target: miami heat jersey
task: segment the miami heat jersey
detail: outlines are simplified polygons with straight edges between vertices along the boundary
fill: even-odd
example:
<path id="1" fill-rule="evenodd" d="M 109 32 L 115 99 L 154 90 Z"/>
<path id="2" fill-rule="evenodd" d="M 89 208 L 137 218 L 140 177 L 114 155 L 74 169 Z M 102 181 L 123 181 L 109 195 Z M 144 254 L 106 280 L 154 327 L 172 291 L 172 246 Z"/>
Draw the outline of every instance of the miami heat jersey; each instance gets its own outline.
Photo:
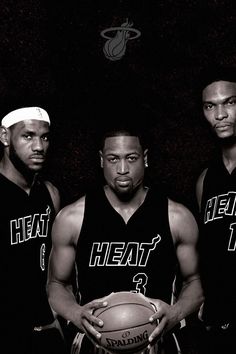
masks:
<path id="1" fill-rule="evenodd" d="M 171 299 L 172 287 L 177 265 L 177 261 L 168 219 L 168 199 L 150 188 L 143 203 L 126 223 L 121 216 L 111 205 L 106 197 L 103 189 L 86 194 L 84 219 L 77 246 L 76 261 L 78 276 L 78 283 L 82 305 L 94 299 L 108 295 L 112 292 L 123 291 L 139 292 L 149 297 L 158 298 L 170 303 Z"/>
<path id="2" fill-rule="evenodd" d="M 31 191 L 29 195 L 15 184 L 0 174 L 0 180 L 1 210 L 0 218 L 1 248 L 1 279 L 2 289 L 0 294 L 1 310 L 1 323 L 5 326 L 9 325 L 18 330 L 27 331 L 24 326 L 31 324 L 32 327 L 49 323 L 53 321 L 53 316 L 48 303 L 45 286 L 46 286 L 48 259 L 51 246 L 51 239 L 50 235 L 51 225 L 54 218 L 54 210 L 52 201 L 49 193 L 44 183 L 37 181 Z"/>
<path id="3" fill-rule="evenodd" d="M 211 163 L 206 174 L 204 181 L 201 208 L 200 239 L 200 247 L 201 275 L 206 298 L 204 309 L 204 318 L 208 324 L 222 324 L 236 318 L 236 283 L 235 279 L 236 259 L 236 170 L 230 174 L 225 167 L 222 160 L 218 160 Z"/>

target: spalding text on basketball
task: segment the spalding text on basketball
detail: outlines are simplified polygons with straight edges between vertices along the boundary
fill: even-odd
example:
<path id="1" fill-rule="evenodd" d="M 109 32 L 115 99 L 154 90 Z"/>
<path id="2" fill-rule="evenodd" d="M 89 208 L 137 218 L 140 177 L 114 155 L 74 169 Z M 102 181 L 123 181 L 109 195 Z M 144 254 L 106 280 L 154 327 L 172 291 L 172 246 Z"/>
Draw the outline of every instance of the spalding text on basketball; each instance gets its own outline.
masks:
<path id="1" fill-rule="evenodd" d="M 107 346 L 108 349 L 120 347 L 120 348 L 132 345 L 133 344 L 137 344 L 141 343 L 146 342 L 149 336 L 147 331 L 146 330 L 142 333 L 140 333 L 140 334 L 133 337 L 129 338 L 120 339 L 106 338 Z"/>

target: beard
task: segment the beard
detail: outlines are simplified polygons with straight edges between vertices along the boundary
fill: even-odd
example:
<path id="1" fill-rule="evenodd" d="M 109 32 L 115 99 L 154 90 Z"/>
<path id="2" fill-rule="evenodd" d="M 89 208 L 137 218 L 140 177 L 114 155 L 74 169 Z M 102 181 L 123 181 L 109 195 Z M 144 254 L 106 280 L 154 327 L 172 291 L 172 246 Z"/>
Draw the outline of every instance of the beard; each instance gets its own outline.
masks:
<path id="1" fill-rule="evenodd" d="M 224 147 L 230 147 L 236 144 L 236 136 L 234 135 L 232 135 L 232 136 L 218 139 L 220 140 L 220 144 Z"/>
<path id="2" fill-rule="evenodd" d="M 12 145 L 11 145 L 9 149 L 9 157 L 12 163 L 16 169 L 17 170 L 27 179 L 31 179 L 34 175 L 35 173 L 36 172 L 32 170 L 25 164 L 17 153 L 17 152 Z"/>
<path id="3" fill-rule="evenodd" d="M 134 183 L 130 183 L 130 185 L 124 188 L 123 188 L 116 184 L 112 187 L 113 190 L 120 200 L 124 202 L 128 202 L 129 200 L 133 198 L 133 197 L 136 193 L 139 187 L 139 185 L 138 184 L 135 188 L 133 184 Z"/>
<path id="4" fill-rule="evenodd" d="M 125 202 L 125 201 L 129 201 L 133 196 L 135 193 L 136 192 L 132 189 L 128 190 L 123 190 L 116 188 L 114 190 L 116 194 L 119 198 L 121 200 Z"/>

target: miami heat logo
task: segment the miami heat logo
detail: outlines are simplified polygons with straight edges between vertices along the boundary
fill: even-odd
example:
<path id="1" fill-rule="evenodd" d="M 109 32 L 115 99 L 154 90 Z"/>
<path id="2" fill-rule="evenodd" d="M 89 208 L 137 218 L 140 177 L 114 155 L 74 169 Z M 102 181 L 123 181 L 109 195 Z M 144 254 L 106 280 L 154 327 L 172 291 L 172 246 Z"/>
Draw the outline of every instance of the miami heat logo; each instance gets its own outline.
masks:
<path id="1" fill-rule="evenodd" d="M 104 53 L 106 58 L 110 60 L 115 61 L 120 60 L 124 55 L 126 51 L 126 45 L 129 40 L 133 40 L 138 38 L 141 34 L 142 33 L 138 30 L 133 28 L 132 29 L 133 23 L 129 22 L 127 18 L 126 22 L 122 23 L 120 27 L 111 27 L 106 29 L 101 32 L 101 36 L 106 39 L 108 39 L 105 43 L 103 50 Z M 114 34 L 115 31 L 115 36 Z"/>

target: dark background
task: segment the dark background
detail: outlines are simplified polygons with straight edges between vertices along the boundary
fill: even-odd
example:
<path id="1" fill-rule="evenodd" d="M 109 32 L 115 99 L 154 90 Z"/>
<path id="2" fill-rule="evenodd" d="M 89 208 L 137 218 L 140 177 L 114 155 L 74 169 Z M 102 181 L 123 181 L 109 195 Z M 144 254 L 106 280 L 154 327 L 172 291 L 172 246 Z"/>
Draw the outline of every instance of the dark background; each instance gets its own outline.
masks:
<path id="1" fill-rule="evenodd" d="M 215 152 L 215 145 L 202 116 L 199 98 L 198 85 L 199 73 L 202 67 L 215 62 L 234 65 L 236 57 L 236 17 L 234 1 L 184 1 L 172 0 L 150 1 L 84 1 L 1 0 L 0 13 L 0 110 L 1 116 L 20 106 L 36 105 L 41 106 L 48 111 L 52 121 L 53 133 L 49 162 L 45 171 L 52 181 L 60 187 L 64 195 L 64 203 L 70 202 L 85 192 L 87 187 L 97 182 L 100 175 L 95 137 L 98 130 L 116 120 L 123 119 L 130 120 L 134 125 L 141 121 L 144 130 L 151 131 L 149 173 L 154 181 L 161 180 L 170 196 L 192 207 L 194 200 L 194 191 L 196 178 L 206 162 Z M 125 55 L 119 61 L 111 61 L 104 56 L 103 49 L 106 40 L 100 34 L 101 30 L 114 26 L 119 26 L 128 19 L 142 33 L 138 39 L 127 42 Z"/>
<path id="2" fill-rule="evenodd" d="M 141 123 L 144 131 L 150 132 L 149 176 L 154 182 L 161 181 L 170 196 L 195 210 L 195 184 L 197 177 L 207 161 L 216 151 L 215 143 L 202 116 L 198 86 L 200 70 L 206 65 L 220 63 L 236 66 L 236 20 L 235 1 L 197 0 L 182 1 L 178 0 L 127 1 L 69 0 L 65 1 L 21 0 L 0 0 L 0 115 L 3 116 L 12 110 L 24 106 L 34 105 L 44 107 L 48 112 L 52 121 L 52 141 L 49 158 L 45 173 L 62 191 L 64 204 L 70 203 L 85 192 L 88 187 L 98 182 L 101 176 L 98 160 L 96 140 L 97 132 L 116 121 L 125 119 L 135 125 Z M 138 39 L 127 42 L 126 52 L 122 59 L 115 61 L 108 60 L 103 53 L 104 40 L 99 33 L 106 28 L 122 25 L 127 19 L 142 33 Z M 189 334 L 189 353 L 194 353 L 194 346 L 198 347 L 201 342 L 197 336 L 199 329 Z"/>

